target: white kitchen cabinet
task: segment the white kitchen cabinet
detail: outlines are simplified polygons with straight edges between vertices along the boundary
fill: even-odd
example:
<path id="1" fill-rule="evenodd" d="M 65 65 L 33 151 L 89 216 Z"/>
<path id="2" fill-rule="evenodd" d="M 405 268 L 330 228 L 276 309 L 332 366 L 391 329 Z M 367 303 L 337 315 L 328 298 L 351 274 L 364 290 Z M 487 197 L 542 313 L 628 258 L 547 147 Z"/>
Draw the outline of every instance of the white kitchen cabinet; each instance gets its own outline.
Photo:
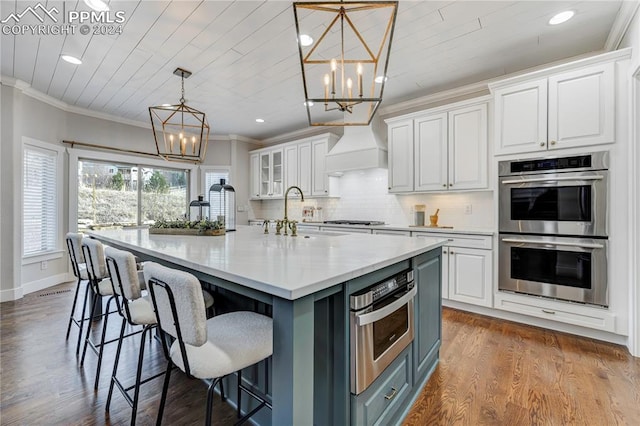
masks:
<path id="1" fill-rule="evenodd" d="M 284 147 L 284 179 L 285 187 L 290 187 L 288 186 L 294 185 L 298 186 L 299 180 L 299 160 L 298 162 L 299 149 L 297 145 L 289 145 Z"/>
<path id="2" fill-rule="evenodd" d="M 389 163 L 389 192 L 397 193 L 481 189 L 488 187 L 488 149 L 488 104 L 486 99 L 476 100 L 451 105 L 412 115 L 410 119 L 388 119 Z"/>
<path id="3" fill-rule="evenodd" d="M 256 153 L 250 154 L 250 199 L 257 200 L 255 199 L 260 199 L 260 154 Z"/>
<path id="4" fill-rule="evenodd" d="M 315 197 L 330 196 L 337 196 L 337 177 L 329 176 L 326 171 L 326 155 L 335 142 L 332 143 L 332 138 L 324 137 L 320 139 L 311 141 L 312 167 L 311 196 Z"/>
<path id="5" fill-rule="evenodd" d="M 311 194 L 312 184 L 312 148 L 310 142 L 306 142 L 298 144 L 298 185 L 304 194 Z"/>
<path id="6" fill-rule="evenodd" d="M 443 267 L 448 263 L 448 299 L 472 304 L 491 307 L 492 299 L 492 251 L 485 250 L 448 246 L 443 248 Z"/>
<path id="7" fill-rule="evenodd" d="M 484 102 L 479 104 L 455 109 L 448 112 L 448 189 L 477 189 L 488 188 L 488 157 L 487 153 L 488 139 L 487 129 L 488 125 L 488 104 Z"/>
<path id="8" fill-rule="evenodd" d="M 414 170 L 413 166 L 414 146 L 414 137 L 413 132 L 414 128 L 413 119 L 398 122 L 388 123 L 388 188 L 389 192 L 411 192 L 414 188 Z"/>
<path id="9" fill-rule="evenodd" d="M 288 145 L 284 146 L 284 157 L 285 177 L 284 175 L 285 188 L 295 185 L 299 187 L 305 195 L 311 195 L 312 169 L 312 163 L 311 142 Z M 299 197 L 298 192 L 291 192 L 290 196 L 295 197 Z"/>
<path id="10" fill-rule="evenodd" d="M 447 238 L 447 243 L 442 249 L 442 298 L 482 306 L 491 307 L 493 287 L 492 236 L 457 234 L 430 233 L 422 231 L 412 232 L 415 237 L 428 237 Z"/>
<path id="11" fill-rule="evenodd" d="M 306 197 L 335 197 L 339 195 L 338 177 L 328 176 L 326 172 L 326 163 L 325 156 L 338 140 L 338 136 L 327 133 L 250 152 L 250 171 L 251 199 L 256 200 L 283 198 L 287 188 L 294 185 L 299 187 Z M 299 193 L 291 191 L 290 197 L 299 197 Z"/>
<path id="12" fill-rule="evenodd" d="M 495 155 L 514 154 L 584 146 L 615 142 L 615 62 L 606 62 L 541 76 L 539 71 L 528 81 L 521 76 L 515 79 L 517 83 L 510 84 L 513 79 L 489 85 L 495 99 Z"/>
<path id="13" fill-rule="evenodd" d="M 448 181 L 448 162 L 447 113 L 443 112 L 419 117 L 414 120 L 414 130 L 415 134 L 413 143 L 414 153 L 414 163 L 411 169 L 413 175 L 414 191 L 437 191 L 446 189 Z"/>
<path id="14" fill-rule="evenodd" d="M 264 199 L 282 197 L 284 194 L 284 181 L 283 158 L 284 150 L 281 148 L 260 151 L 259 156 L 260 199 Z"/>

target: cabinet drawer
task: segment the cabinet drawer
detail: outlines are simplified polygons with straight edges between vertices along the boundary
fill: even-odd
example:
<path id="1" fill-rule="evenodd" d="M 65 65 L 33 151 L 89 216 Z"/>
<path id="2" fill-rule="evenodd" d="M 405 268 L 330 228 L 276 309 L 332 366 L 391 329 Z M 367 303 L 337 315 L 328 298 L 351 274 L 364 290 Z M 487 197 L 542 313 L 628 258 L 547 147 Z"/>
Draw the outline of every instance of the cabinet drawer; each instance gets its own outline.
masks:
<path id="1" fill-rule="evenodd" d="M 372 234 L 383 235 L 390 235 L 405 236 L 409 236 L 411 235 L 410 231 L 392 230 L 386 230 L 374 229 Z"/>
<path id="2" fill-rule="evenodd" d="M 606 309 L 567 303 L 557 301 L 533 296 L 528 296 L 504 292 L 499 292 L 496 296 L 496 308 L 508 311 L 575 325 L 589 328 L 602 330 L 610 332 L 615 332 L 615 316 Z"/>
<path id="3" fill-rule="evenodd" d="M 446 245 L 452 247 L 474 248 L 492 250 L 492 236 L 461 234 L 448 234 L 437 232 L 412 231 L 412 235 L 418 237 L 422 236 L 427 237 L 446 238 L 448 242 Z"/>
<path id="4" fill-rule="evenodd" d="M 363 425 L 387 425 L 394 416 L 411 389 L 411 346 L 408 347 L 383 373 L 379 378 L 370 385 L 370 387 L 358 396 L 352 395 L 352 424 Z"/>
<path id="5" fill-rule="evenodd" d="M 354 233 L 371 234 L 371 229 L 356 228 L 342 227 L 330 227 L 322 226 L 320 230 L 324 232 L 347 233 Z"/>

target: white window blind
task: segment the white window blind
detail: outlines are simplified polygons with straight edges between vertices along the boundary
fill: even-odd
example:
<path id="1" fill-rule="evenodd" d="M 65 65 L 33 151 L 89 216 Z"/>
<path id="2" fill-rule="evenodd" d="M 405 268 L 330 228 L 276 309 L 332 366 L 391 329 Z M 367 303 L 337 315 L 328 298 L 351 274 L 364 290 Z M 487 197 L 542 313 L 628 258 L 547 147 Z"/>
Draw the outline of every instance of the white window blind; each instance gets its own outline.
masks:
<path id="1" fill-rule="evenodd" d="M 23 155 L 23 255 L 27 256 L 39 254 L 57 249 L 58 221 L 57 190 L 58 166 L 58 152 L 25 144 Z"/>
<path id="2" fill-rule="evenodd" d="M 209 189 L 212 185 L 220 183 L 220 179 L 225 179 L 227 184 L 231 184 L 229 181 L 229 172 L 225 170 L 220 170 L 218 171 L 207 171 L 205 174 L 204 196 L 205 200 L 210 202 L 210 207 L 209 218 L 215 219 L 217 215 L 223 211 L 223 206 L 221 206 L 221 202 L 219 197 L 214 196 L 213 199 L 210 199 L 210 194 Z M 228 216 L 226 207 L 223 215 Z"/>

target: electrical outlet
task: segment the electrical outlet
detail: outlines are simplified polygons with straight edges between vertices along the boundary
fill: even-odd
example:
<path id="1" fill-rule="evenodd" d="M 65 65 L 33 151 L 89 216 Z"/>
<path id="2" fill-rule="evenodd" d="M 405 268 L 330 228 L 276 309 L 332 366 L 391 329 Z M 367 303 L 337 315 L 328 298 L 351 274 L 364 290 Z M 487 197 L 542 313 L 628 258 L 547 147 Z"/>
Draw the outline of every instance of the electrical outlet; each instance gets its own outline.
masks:
<path id="1" fill-rule="evenodd" d="M 472 204 L 469 204 L 465 205 L 465 214 L 469 215 L 472 214 Z"/>
<path id="2" fill-rule="evenodd" d="M 46 270 L 48 267 L 48 263 L 45 259 L 44 261 L 41 261 L 40 268 L 41 266 L 41 270 Z"/>

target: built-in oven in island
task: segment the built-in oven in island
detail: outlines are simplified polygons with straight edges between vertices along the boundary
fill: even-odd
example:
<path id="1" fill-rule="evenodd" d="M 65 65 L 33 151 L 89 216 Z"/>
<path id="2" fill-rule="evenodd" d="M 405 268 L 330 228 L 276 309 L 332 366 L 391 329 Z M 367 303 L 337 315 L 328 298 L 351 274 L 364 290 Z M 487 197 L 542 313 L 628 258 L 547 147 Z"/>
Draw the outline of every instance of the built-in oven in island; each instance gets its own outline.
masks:
<path id="1" fill-rule="evenodd" d="M 499 162 L 499 290 L 516 292 L 608 307 L 608 288 L 607 273 L 608 243 L 607 224 L 608 152 L 597 152 L 563 157 L 551 157 Z"/>
<path id="2" fill-rule="evenodd" d="M 413 271 L 407 270 L 350 296 L 351 383 L 351 393 L 360 394 L 379 376 L 414 339 L 414 300 L 417 290 L 414 284 Z"/>

